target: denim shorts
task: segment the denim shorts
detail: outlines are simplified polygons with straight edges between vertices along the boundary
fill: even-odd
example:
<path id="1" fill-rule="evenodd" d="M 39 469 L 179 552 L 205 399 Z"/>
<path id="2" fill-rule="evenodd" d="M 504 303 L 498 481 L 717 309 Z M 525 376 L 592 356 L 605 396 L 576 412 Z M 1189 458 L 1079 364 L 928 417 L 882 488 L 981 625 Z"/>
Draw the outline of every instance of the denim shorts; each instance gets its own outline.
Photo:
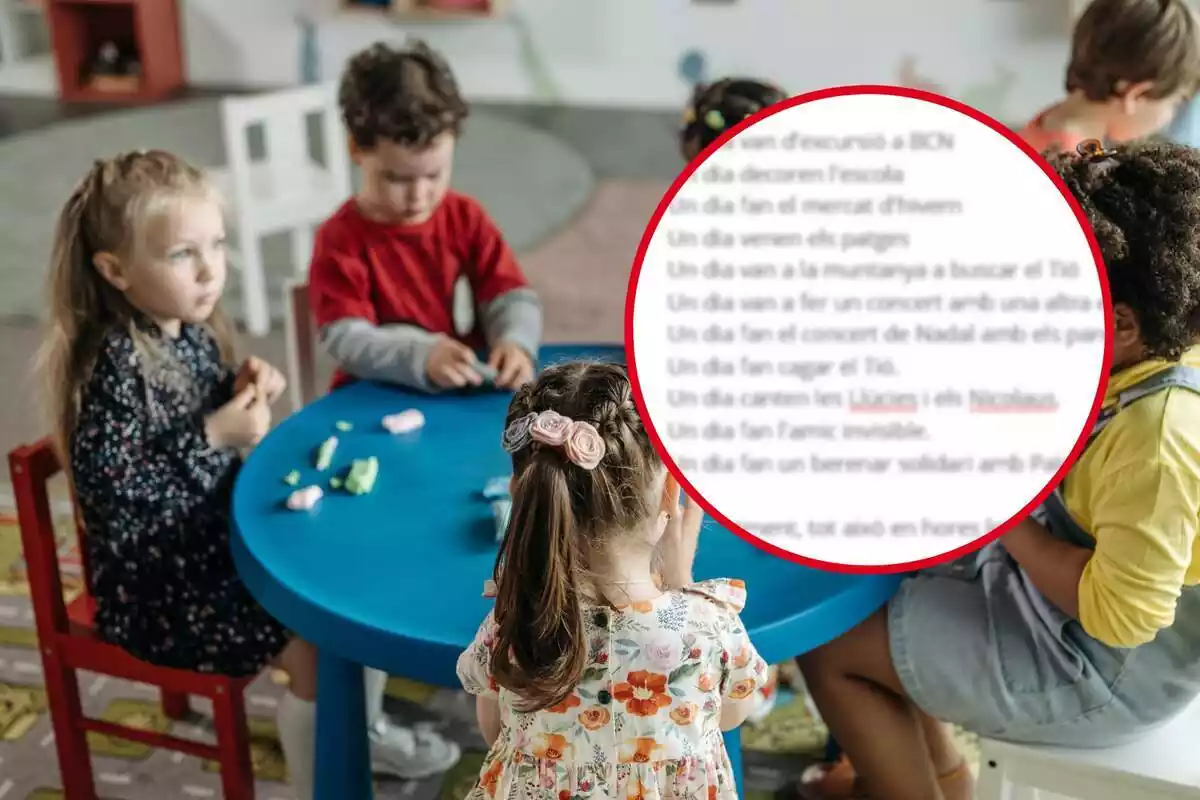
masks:
<path id="1" fill-rule="evenodd" d="M 1078 622 L 1064 615 L 1030 585 L 1024 573 L 998 542 L 962 559 L 906 578 L 887 609 L 892 662 L 909 697 L 928 714 L 986 737 L 1023 743 L 1080 747 L 1105 747 L 1135 739 L 1181 712 L 1200 692 L 1200 588 L 1186 588 L 1180 600 L 1176 623 L 1151 642 L 1134 649 L 1110 648 L 1085 634 Z"/>

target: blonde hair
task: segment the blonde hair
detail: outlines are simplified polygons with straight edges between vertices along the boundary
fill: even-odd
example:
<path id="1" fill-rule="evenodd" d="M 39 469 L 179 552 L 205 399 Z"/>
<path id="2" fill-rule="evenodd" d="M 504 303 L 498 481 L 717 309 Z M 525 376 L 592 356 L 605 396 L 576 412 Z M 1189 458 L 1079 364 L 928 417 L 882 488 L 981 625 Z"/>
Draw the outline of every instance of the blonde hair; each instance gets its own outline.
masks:
<path id="1" fill-rule="evenodd" d="M 169 358 L 160 344 L 137 328 L 138 312 L 120 291 L 110 284 L 93 265 L 96 254 L 106 252 L 128 258 L 144 246 L 150 223 L 168 213 L 181 198 L 199 196 L 217 197 L 202 171 L 170 153 L 156 150 L 125 153 L 95 162 L 91 170 L 77 183 L 57 219 L 48 283 L 51 316 L 39 360 L 54 439 L 69 475 L 70 443 L 78 418 L 82 390 L 89 380 L 108 334 L 116 330 L 128 330 L 145 365 L 170 369 Z M 232 327 L 218 307 L 206 322 L 220 349 L 222 360 L 232 361 L 234 342 Z"/>

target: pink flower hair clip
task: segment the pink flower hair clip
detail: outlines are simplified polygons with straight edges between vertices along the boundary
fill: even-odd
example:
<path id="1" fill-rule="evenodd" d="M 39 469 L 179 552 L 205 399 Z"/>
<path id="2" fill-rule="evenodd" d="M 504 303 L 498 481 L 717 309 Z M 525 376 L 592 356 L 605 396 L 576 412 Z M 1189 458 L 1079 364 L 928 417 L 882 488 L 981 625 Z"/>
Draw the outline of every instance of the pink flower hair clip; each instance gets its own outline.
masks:
<path id="1" fill-rule="evenodd" d="M 606 445 L 604 439 L 590 422 L 573 420 L 552 410 L 532 412 L 511 422 L 503 433 L 502 442 L 505 451 L 511 454 L 534 442 L 561 450 L 569 461 L 586 470 L 594 470 L 606 454 Z"/>

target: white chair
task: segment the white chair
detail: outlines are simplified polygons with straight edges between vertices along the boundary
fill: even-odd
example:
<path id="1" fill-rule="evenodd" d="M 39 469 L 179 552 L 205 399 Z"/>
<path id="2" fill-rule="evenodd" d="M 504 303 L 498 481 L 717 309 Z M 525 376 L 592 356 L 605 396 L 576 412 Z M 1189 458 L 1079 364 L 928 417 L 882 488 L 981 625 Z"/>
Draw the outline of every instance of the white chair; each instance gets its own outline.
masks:
<path id="1" fill-rule="evenodd" d="M 1083 750 L 1010 744 L 986 739 L 981 741 L 980 775 L 976 791 L 977 800 L 1049 800 L 1053 798 L 1076 798 L 1080 800 L 1200 800 L 1200 759 L 1196 756 L 1200 742 L 1200 702 L 1195 702 L 1180 717 L 1135 743 L 1113 748 Z"/>
<path id="2" fill-rule="evenodd" d="M 316 399 L 318 393 L 316 379 L 316 351 L 317 339 L 310 307 L 307 281 L 292 278 L 286 282 L 285 323 L 285 335 L 287 352 L 288 384 L 293 411 L 298 411 Z"/>
<path id="3" fill-rule="evenodd" d="M 291 234 L 293 274 L 305 277 L 313 246 L 313 229 L 349 197 L 352 191 L 349 157 L 336 97 L 336 83 L 327 83 L 271 92 L 222 98 L 221 108 L 227 166 L 210 172 L 214 182 L 230 202 L 239 245 L 231 260 L 241 272 L 246 330 L 253 336 L 265 335 L 270 329 L 270 307 L 261 249 L 262 236 L 283 232 Z M 308 134 L 308 118 L 320 116 L 324 154 L 319 161 L 313 157 Z M 255 125 L 261 127 L 266 154 L 262 160 L 252 161 L 248 134 Z"/>

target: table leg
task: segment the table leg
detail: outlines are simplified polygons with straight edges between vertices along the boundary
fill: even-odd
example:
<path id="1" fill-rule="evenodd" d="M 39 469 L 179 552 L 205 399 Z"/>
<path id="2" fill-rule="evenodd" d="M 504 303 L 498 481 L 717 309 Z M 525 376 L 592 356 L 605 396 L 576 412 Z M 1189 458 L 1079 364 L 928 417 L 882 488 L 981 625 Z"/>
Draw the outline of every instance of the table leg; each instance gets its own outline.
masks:
<path id="1" fill-rule="evenodd" d="M 363 673 L 362 666 L 343 659 L 322 648 L 319 653 L 317 681 L 318 691 L 316 741 L 316 775 L 315 800 L 373 800 L 373 790 L 367 736 Z"/>
<path id="2" fill-rule="evenodd" d="M 744 797 L 744 775 L 742 755 L 741 732 L 739 727 L 724 733 L 724 740 L 727 753 L 733 770 L 736 789 L 738 797 Z"/>

